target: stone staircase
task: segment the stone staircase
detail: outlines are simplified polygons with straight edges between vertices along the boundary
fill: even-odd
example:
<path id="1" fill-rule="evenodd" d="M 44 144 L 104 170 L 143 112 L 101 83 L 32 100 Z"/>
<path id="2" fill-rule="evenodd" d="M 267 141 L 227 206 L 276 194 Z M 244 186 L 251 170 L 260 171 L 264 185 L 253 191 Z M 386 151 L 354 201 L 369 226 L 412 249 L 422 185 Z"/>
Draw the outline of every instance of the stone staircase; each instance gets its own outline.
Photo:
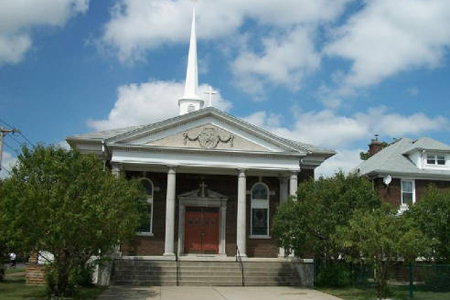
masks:
<path id="1" fill-rule="evenodd" d="M 167 261 L 142 260 L 118 259 L 114 261 L 111 277 L 112 284 L 119 285 L 160 286 L 173 286 L 177 285 L 184 286 L 242 286 L 244 281 L 244 286 L 279 286 L 294 285 L 299 286 L 303 285 L 295 267 L 294 263 L 285 261 L 259 261 L 255 262 L 247 261 L 243 261 L 244 271 L 244 278 L 242 278 L 242 270 L 239 262 L 231 261 Z"/>

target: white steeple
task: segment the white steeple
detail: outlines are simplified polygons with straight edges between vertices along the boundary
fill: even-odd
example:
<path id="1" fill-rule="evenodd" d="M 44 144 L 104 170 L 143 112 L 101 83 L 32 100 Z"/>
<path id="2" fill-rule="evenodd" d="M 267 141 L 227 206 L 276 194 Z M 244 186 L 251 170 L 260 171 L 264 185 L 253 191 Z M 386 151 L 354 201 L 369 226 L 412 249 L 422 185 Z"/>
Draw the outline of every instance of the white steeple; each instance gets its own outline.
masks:
<path id="1" fill-rule="evenodd" d="M 197 51 L 196 26 L 195 13 L 195 5 L 194 3 L 192 22 L 190 42 L 187 70 L 186 77 L 185 89 L 183 97 L 179 99 L 178 103 L 179 105 L 179 114 L 182 115 L 194 111 L 201 109 L 204 105 L 204 101 L 198 96 L 198 74 Z"/>

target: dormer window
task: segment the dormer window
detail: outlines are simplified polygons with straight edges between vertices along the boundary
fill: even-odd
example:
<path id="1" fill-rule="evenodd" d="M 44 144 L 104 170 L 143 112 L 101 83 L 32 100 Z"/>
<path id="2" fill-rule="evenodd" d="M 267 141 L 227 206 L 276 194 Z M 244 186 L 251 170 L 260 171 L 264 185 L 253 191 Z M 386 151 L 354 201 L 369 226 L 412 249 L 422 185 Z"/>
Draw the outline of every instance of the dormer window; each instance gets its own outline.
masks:
<path id="1" fill-rule="evenodd" d="M 446 164 L 446 159 L 444 155 L 427 154 L 427 164 L 430 165 L 434 165 L 445 166 Z"/>

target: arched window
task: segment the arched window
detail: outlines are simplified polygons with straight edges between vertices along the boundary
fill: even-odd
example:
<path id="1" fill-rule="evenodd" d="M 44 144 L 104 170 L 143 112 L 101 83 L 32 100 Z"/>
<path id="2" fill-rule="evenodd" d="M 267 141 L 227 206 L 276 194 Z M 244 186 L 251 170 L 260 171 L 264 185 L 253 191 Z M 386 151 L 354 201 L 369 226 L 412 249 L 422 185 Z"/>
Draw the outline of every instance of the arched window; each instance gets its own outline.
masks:
<path id="1" fill-rule="evenodd" d="M 269 237 L 269 189 L 265 183 L 259 182 L 252 186 L 251 193 L 251 236 L 260 237 Z"/>
<path id="2" fill-rule="evenodd" d="M 195 111 L 195 106 L 192 104 L 191 103 L 188 107 L 188 112 L 191 112 Z"/>
<path id="3" fill-rule="evenodd" d="M 138 230 L 139 234 L 141 234 L 146 235 L 144 234 L 150 235 L 154 232 L 152 232 L 153 218 L 153 200 L 154 186 L 151 180 L 147 178 L 141 178 L 140 180 L 143 187 L 147 193 L 148 197 L 147 198 L 147 213 L 148 217 L 143 221 Z"/>

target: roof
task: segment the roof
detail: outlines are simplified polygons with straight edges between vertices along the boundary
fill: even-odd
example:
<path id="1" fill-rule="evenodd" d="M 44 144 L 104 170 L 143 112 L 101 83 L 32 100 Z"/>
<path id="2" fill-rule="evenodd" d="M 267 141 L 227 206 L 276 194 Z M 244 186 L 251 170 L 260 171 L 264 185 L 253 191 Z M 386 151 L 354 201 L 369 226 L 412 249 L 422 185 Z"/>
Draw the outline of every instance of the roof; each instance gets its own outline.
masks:
<path id="1" fill-rule="evenodd" d="M 408 154 L 413 152 L 422 150 L 435 151 L 441 151 L 443 152 L 450 151 L 450 146 L 447 145 L 441 142 L 428 137 L 423 137 L 413 142 L 403 153 L 404 154 Z"/>
<path id="2" fill-rule="evenodd" d="M 71 136 L 66 139 L 69 143 L 79 141 L 87 141 L 111 143 L 121 140 L 126 140 L 132 137 L 134 138 L 154 130 L 158 130 L 162 128 L 169 127 L 181 123 L 211 115 L 217 116 L 254 133 L 258 135 L 266 137 L 293 148 L 299 151 L 305 151 L 310 154 L 315 154 L 322 155 L 329 157 L 336 153 L 332 150 L 321 148 L 308 144 L 283 138 L 252 124 L 233 116 L 213 107 L 208 107 L 190 113 L 178 116 L 158 122 L 146 125 L 134 126 L 106 131 L 83 134 Z"/>
<path id="3" fill-rule="evenodd" d="M 83 134 L 75 135 L 67 137 L 67 140 L 101 140 L 101 141 L 109 139 L 127 132 L 133 131 L 142 127 L 143 127 L 143 125 L 140 125 L 136 126 L 131 126 L 122 128 L 103 131 L 98 132 L 94 132 Z"/>
<path id="4" fill-rule="evenodd" d="M 450 170 L 428 169 L 419 169 L 413 161 L 409 158 L 408 154 L 418 151 L 424 150 L 450 152 L 450 146 L 435 140 L 428 137 L 424 137 L 417 140 L 413 140 L 405 137 L 405 138 L 398 139 L 376 154 L 360 164 L 357 168 L 359 174 L 372 176 L 381 175 L 393 175 L 417 177 L 423 178 L 446 177 L 450 178 Z"/>

